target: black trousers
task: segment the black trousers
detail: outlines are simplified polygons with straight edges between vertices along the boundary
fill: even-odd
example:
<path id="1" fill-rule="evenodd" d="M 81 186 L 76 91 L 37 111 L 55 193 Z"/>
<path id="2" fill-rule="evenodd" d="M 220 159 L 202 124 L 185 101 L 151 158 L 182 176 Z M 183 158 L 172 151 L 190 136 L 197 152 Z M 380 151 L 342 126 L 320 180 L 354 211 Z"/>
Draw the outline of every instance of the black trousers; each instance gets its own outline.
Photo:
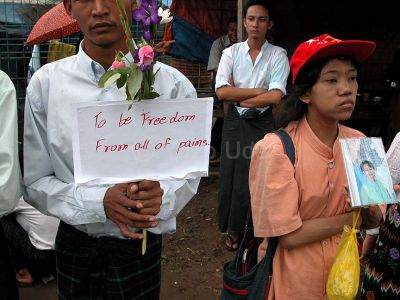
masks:
<path id="1" fill-rule="evenodd" d="M 253 109 L 247 111 L 244 115 L 240 115 L 234 105 L 230 104 L 224 120 L 222 135 L 222 145 L 220 165 L 219 191 L 218 198 L 218 222 L 221 232 L 243 232 L 247 218 L 250 200 L 250 196 L 248 178 L 252 149 L 255 143 L 264 137 L 266 133 L 271 132 L 274 128 L 274 123 L 271 108 L 261 113 L 257 110 Z"/>
<path id="2" fill-rule="evenodd" d="M 4 232 L 2 227 L 0 223 L 0 299 L 12 300 L 19 299 L 18 290 L 17 284 L 15 276 L 16 275 L 11 264 L 11 258 L 10 260 L 8 245 L 4 233 Z"/>
<path id="3" fill-rule="evenodd" d="M 15 271 L 16 272 L 24 268 L 27 268 L 35 279 L 39 279 L 44 276 L 55 275 L 56 267 L 55 254 L 54 250 L 40 250 L 35 248 L 30 241 L 28 234 L 16 220 L 14 214 L 11 214 L 2 218 L 1 221 L 7 241 L 9 246 L 12 263 Z"/>

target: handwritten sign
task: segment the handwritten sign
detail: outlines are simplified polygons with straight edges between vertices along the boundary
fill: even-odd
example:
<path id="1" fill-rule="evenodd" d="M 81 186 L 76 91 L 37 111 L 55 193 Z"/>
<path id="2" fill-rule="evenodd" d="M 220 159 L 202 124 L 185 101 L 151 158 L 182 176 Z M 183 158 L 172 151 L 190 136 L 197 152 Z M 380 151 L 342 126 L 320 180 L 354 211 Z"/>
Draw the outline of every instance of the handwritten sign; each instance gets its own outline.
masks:
<path id="1" fill-rule="evenodd" d="M 190 178 L 208 175 L 208 165 L 212 119 L 213 101 L 212 97 L 199 99 L 147 100 L 133 103 L 132 108 L 128 110 L 129 103 L 125 101 L 114 101 L 98 103 L 82 103 L 74 106 L 75 122 L 73 132 L 73 146 L 75 181 L 76 185 L 111 184 L 146 179 L 158 180 Z"/>

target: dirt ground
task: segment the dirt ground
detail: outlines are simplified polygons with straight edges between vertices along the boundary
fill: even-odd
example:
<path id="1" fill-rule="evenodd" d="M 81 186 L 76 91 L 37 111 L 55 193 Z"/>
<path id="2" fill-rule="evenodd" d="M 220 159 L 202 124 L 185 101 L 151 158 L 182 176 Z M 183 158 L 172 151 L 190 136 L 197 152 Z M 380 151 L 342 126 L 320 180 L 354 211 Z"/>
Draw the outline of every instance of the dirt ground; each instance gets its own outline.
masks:
<path id="1" fill-rule="evenodd" d="M 232 258 L 233 253 L 226 250 L 223 243 L 224 237 L 218 230 L 216 218 L 217 210 L 217 176 L 211 176 L 201 180 L 198 194 L 193 198 L 180 214 L 177 220 L 177 232 L 173 235 L 165 235 L 163 239 L 162 272 L 161 300 L 208 300 L 219 299 L 222 282 L 222 271 L 224 263 Z M 54 281 L 47 284 L 40 283 L 28 288 L 20 288 L 20 300 L 57 300 L 56 284 Z"/>
<path id="2" fill-rule="evenodd" d="M 222 284 L 222 272 L 224 263 L 232 258 L 233 253 L 226 250 L 223 243 L 224 237 L 218 230 L 216 217 L 217 213 L 217 176 L 212 176 L 207 178 L 203 178 L 200 184 L 199 192 L 189 203 L 180 214 L 177 220 L 177 230 L 176 234 L 169 236 L 164 236 L 163 252 L 162 261 L 163 259 L 161 298 L 163 300 L 177 299 L 188 300 L 196 299 L 203 300 L 219 299 L 220 292 Z"/>

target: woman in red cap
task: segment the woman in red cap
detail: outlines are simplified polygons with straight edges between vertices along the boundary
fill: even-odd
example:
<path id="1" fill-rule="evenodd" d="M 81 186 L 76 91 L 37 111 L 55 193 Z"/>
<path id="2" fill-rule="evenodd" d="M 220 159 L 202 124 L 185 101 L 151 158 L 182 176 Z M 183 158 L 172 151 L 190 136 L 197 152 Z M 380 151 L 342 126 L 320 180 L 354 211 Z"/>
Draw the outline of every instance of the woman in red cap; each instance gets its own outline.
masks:
<path id="1" fill-rule="evenodd" d="M 259 250 L 259 256 L 264 256 L 269 237 L 278 237 L 279 243 L 273 260 L 273 275 L 268 299 L 326 299 L 326 283 L 338 246 L 344 224 L 352 225 L 352 211 L 346 186 L 347 182 L 341 151 L 338 138 L 363 137 L 362 133 L 338 123 L 350 118 L 355 105 L 357 90 L 357 63 L 365 60 L 375 49 L 374 42 L 355 40 L 339 40 L 325 34 L 300 44 L 294 53 L 290 63 L 293 87 L 277 116 L 277 125 L 289 133 L 295 146 L 296 159 L 294 168 L 285 152 L 280 138 L 274 134 L 268 134 L 255 145 L 252 156 L 249 181 L 250 185 L 252 211 L 255 235 L 264 238 Z M 382 216 L 382 211 L 375 209 L 362 209 L 362 226 L 375 228 Z"/>

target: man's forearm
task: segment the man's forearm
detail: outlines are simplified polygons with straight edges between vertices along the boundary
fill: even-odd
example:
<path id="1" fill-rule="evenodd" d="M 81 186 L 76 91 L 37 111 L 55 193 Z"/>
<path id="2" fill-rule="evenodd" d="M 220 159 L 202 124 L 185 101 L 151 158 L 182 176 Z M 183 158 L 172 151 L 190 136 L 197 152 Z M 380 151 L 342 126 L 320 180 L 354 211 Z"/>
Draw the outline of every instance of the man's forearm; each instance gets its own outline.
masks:
<path id="1" fill-rule="evenodd" d="M 219 99 L 223 101 L 233 102 L 237 102 L 252 98 L 260 95 L 268 91 L 267 89 L 261 88 L 241 88 L 230 86 L 225 86 L 218 89 L 217 89 L 216 93 Z"/>
<path id="2" fill-rule="evenodd" d="M 279 90 L 272 90 L 252 98 L 246 99 L 240 102 L 241 107 L 253 108 L 266 107 L 266 106 L 275 105 L 279 104 L 281 100 L 283 95 L 281 91 Z"/>

